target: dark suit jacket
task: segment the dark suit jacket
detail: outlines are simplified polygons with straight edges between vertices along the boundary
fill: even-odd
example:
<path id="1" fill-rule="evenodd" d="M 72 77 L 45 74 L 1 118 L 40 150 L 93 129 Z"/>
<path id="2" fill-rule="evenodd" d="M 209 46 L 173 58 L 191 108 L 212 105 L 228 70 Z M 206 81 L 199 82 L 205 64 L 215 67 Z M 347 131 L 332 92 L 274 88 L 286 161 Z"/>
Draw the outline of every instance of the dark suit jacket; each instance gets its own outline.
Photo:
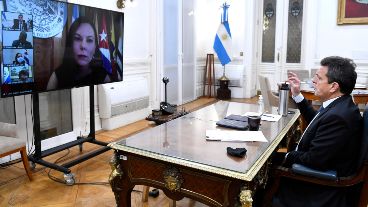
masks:
<path id="1" fill-rule="evenodd" d="M 12 44 L 12 47 L 16 47 L 21 48 L 30 49 L 32 48 L 32 44 L 31 43 L 27 41 L 23 43 L 22 42 L 18 40 L 14 40 Z"/>
<path id="2" fill-rule="evenodd" d="M 363 122 L 358 107 L 354 104 L 350 95 L 344 95 L 334 101 L 316 117 L 306 130 L 298 146 L 298 151 L 291 151 L 285 159 L 285 165 L 290 166 L 294 163 L 299 163 L 309 167 L 321 170 L 336 170 L 339 177 L 351 175 L 357 171 L 357 160 L 359 155 Z M 319 186 L 287 180 L 283 180 L 279 192 L 278 198 L 283 204 L 274 206 L 351 206 L 353 201 L 350 193 L 353 191 L 348 189 L 322 188 Z M 309 124 L 317 113 L 305 99 L 297 105 L 305 119 Z"/>
<path id="3" fill-rule="evenodd" d="M 19 29 L 19 20 L 18 19 L 14 19 L 13 22 L 14 22 L 13 25 L 12 29 Z M 22 30 L 27 30 L 27 25 L 25 21 L 26 20 L 23 20 L 22 27 L 21 31 Z"/>

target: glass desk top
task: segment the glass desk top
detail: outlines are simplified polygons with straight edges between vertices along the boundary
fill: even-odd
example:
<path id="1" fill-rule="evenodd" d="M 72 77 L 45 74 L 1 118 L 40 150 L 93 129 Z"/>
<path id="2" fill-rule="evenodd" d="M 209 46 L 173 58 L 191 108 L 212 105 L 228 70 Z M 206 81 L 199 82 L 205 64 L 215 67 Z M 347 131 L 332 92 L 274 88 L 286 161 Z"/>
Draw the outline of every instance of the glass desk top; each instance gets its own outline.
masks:
<path id="1" fill-rule="evenodd" d="M 252 104 L 238 103 L 232 102 L 220 101 L 179 118 L 155 127 L 146 130 L 122 140 L 109 144 L 109 146 L 115 149 L 148 157 L 202 170 L 227 176 L 234 177 L 244 180 L 251 180 L 283 138 L 287 132 L 300 115 L 299 110 L 294 110 L 295 113 L 282 118 L 277 122 L 270 122 L 262 121 L 260 128 L 268 142 L 231 142 L 207 141 L 205 136 L 206 130 L 216 129 L 225 130 L 232 130 L 216 126 L 217 121 L 231 114 L 237 114 L 241 115 L 247 112 L 256 112 L 259 106 Z M 243 158 L 234 157 L 227 155 L 226 147 L 239 148 L 243 147 L 247 149 L 247 155 Z M 276 108 L 273 108 L 272 114 L 277 114 Z"/>

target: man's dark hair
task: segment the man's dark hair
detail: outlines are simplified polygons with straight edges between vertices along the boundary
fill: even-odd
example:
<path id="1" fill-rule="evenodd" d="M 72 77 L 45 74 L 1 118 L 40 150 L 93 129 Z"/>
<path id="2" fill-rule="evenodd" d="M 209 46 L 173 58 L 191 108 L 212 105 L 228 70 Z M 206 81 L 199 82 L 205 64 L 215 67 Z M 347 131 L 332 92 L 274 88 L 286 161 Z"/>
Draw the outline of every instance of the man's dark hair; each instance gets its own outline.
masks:
<path id="1" fill-rule="evenodd" d="M 356 64 L 350 59 L 337 56 L 331 56 L 323 59 L 320 61 L 321 66 L 324 66 L 328 67 L 328 71 L 326 75 L 328 79 L 328 83 L 336 82 L 338 83 L 340 88 L 340 92 L 344 94 L 351 94 L 354 88 L 356 83 L 357 75 L 356 70 L 355 72 Z"/>
<path id="2" fill-rule="evenodd" d="M 19 40 L 24 41 L 25 41 L 27 37 L 27 33 L 25 31 L 21 31 L 19 35 Z"/>

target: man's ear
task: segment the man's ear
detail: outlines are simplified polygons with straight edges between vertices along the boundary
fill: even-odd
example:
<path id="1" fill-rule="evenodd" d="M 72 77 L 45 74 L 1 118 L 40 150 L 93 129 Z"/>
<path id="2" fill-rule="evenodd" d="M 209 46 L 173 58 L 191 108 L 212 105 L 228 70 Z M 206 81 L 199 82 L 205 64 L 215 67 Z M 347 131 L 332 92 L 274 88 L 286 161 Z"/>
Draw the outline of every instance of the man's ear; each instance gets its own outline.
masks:
<path id="1" fill-rule="evenodd" d="M 337 91 L 340 91 L 340 87 L 338 83 L 337 82 L 333 82 L 331 85 L 330 92 L 333 93 Z"/>

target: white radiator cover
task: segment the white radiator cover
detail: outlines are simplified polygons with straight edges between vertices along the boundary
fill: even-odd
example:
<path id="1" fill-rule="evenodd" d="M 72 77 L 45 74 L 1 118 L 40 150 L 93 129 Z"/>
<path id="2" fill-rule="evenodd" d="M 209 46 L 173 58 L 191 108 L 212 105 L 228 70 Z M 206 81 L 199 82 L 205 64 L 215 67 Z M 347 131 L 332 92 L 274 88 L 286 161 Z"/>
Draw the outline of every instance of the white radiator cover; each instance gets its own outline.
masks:
<path id="1" fill-rule="evenodd" d="M 150 113 L 149 106 L 149 97 L 148 82 L 146 78 L 134 78 L 136 79 L 125 80 L 121 82 L 118 82 L 101 85 L 98 86 L 98 91 L 99 113 L 101 120 L 101 125 L 102 129 L 107 130 L 111 130 L 131 123 L 145 118 Z"/>
<path id="2" fill-rule="evenodd" d="M 226 76 L 229 80 L 229 88 L 231 91 L 231 97 L 234 98 L 244 98 L 245 91 L 244 82 L 245 79 L 243 67 L 242 65 L 232 65 L 230 64 L 226 66 L 225 73 Z M 218 80 L 223 74 L 223 67 L 219 64 L 215 64 L 215 83 L 218 88 L 219 86 L 219 80 Z"/>

